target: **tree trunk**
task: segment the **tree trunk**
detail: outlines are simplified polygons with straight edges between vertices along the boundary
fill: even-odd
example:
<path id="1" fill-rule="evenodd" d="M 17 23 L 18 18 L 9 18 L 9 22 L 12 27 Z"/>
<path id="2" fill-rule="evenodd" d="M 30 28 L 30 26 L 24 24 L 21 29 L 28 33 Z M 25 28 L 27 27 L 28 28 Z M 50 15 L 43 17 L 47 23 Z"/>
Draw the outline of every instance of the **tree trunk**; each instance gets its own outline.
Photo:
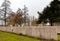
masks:
<path id="1" fill-rule="evenodd" d="M 54 21 L 50 20 L 50 26 L 53 26 L 53 22 Z"/>

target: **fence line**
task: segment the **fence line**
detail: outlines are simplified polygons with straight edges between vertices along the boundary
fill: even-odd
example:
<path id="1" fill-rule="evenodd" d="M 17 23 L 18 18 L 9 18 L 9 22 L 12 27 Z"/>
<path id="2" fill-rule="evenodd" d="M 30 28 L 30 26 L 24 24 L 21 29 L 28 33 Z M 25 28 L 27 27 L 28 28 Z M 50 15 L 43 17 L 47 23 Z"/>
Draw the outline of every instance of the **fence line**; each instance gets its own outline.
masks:
<path id="1" fill-rule="evenodd" d="M 46 39 L 52 39 L 57 40 L 57 29 L 56 28 L 58 27 L 54 26 L 26 26 L 24 27 L 0 27 L 0 30 L 10 32 L 14 32 L 14 33 L 26 35 L 39 38 Z"/>

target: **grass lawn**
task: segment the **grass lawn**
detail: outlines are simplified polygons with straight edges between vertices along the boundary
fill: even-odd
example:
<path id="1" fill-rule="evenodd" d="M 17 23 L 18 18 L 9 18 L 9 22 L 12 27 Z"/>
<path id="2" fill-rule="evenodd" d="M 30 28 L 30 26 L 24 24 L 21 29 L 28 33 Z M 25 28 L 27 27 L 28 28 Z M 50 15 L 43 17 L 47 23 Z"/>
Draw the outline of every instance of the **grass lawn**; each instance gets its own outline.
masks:
<path id="1" fill-rule="evenodd" d="M 60 40 L 60 35 L 58 35 L 58 40 Z"/>
<path id="2" fill-rule="evenodd" d="M 0 30 L 0 41 L 41 41 L 38 39 L 32 38 L 24 36 L 14 34 L 5 32 L 1 32 Z"/>

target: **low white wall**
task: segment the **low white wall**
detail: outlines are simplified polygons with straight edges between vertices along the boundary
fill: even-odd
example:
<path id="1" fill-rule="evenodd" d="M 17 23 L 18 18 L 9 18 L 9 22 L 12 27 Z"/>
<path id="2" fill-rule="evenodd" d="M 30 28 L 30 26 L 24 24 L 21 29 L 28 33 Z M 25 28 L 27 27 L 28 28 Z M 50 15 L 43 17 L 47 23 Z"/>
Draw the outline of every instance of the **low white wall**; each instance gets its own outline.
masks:
<path id="1" fill-rule="evenodd" d="M 22 33 L 20 34 L 31 36 L 44 39 L 52 39 L 57 40 L 57 31 L 56 26 L 52 27 L 53 26 L 28 26 L 24 27 L 0 27 L 0 30 L 4 31 L 13 32 L 18 34 Z"/>

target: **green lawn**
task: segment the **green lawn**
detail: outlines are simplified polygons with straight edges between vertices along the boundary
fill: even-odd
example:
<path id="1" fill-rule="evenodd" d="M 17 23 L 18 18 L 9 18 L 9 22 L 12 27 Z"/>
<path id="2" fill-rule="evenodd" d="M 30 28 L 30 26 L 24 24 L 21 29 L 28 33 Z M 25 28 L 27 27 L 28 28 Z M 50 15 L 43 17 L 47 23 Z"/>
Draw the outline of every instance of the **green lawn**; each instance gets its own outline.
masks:
<path id="1" fill-rule="evenodd" d="M 1 32 L 0 30 L 0 41 L 41 41 L 39 39 L 33 38 L 28 37 L 19 35 L 14 34 L 5 32 Z"/>
<path id="2" fill-rule="evenodd" d="M 25 36 L 23 36 L 11 33 L 4 32 L 0 31 L 0 41 L 42 41 L 39 39 L 33 38 Z M 58 35 L 58 40 L 60 40 L 60 35 Z M 45 40 L 44 39 L 44 41 L 45 41 Z"/>
<path id="3" fill-rule="evenodd" d="M 58 40 L 60 40 L 60 35 L 58 35 Z"/>

